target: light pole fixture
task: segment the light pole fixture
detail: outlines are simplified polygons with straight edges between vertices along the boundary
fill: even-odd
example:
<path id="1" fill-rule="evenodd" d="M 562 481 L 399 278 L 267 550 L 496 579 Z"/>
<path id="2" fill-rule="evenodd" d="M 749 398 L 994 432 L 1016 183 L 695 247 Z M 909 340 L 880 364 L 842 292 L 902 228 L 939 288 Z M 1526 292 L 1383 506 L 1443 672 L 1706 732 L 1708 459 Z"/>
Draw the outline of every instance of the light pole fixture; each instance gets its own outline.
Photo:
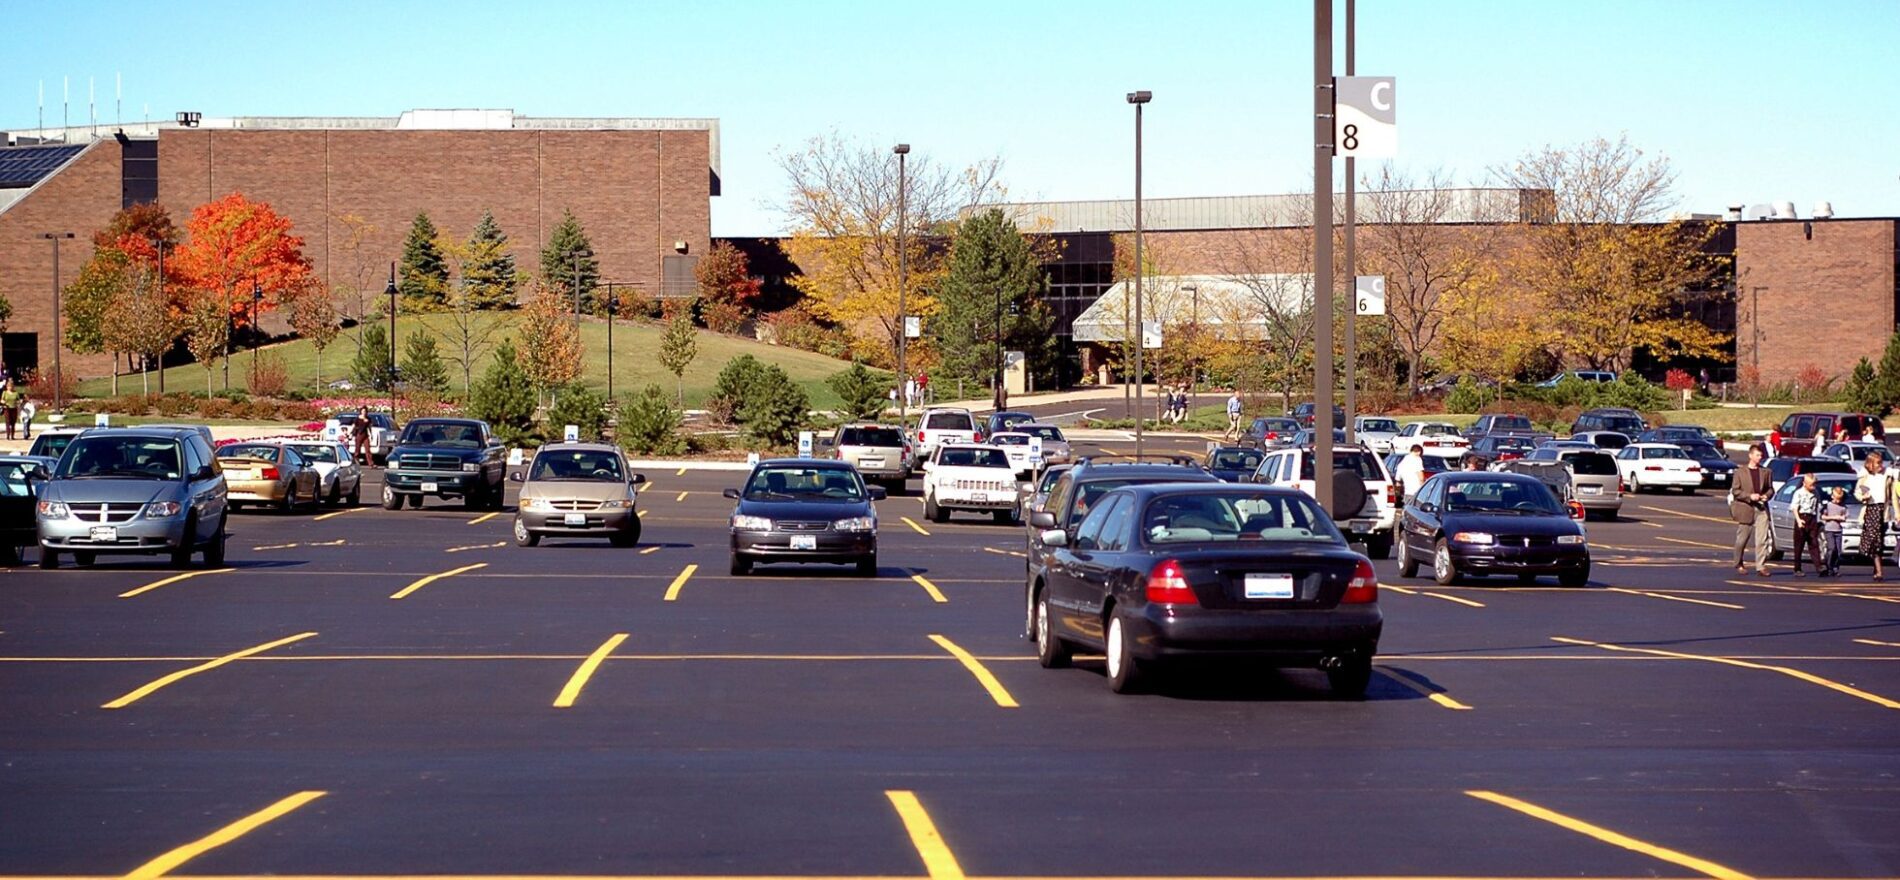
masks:
<path id="1" fill-rule="evenodd" d="M 907 243 L 906 239 L 907 207 L 907 189 L 906 158 L 910 148 L 909 144 L 901 143 L 894 146 L 893 151 L 898 156 L 898 196 L 897 219 L 899 338 L 897 348 L 897 384 L 900 413 L 899 424 L 901 428 L 907 419 L 909 379 L 907 369 L 908 316 L 907 309 Z"/>
<path id="2" fill-rule="evenodd" d="M 605 302 L 607 313 L 606 318 L 607 334 L 606 338 L 607 344 L 607 394 L 610 405 L 614 400 L 614 374 L 613 328 L 616 314 L 620 303 L 614 292 L 612 282 L 606 282 L 607 292 Z"/>
<path id="3" fill-rule="evenodd" d="M 397 413 L 396 389 L 397 369 L 396 365 L 397 311 L 398 291 L 396 283 L 396 264 L 392 260 L 389 279 L 385 292 L 389 298 L 389 345 L 387 379 L 389 386 L 391 419 Z"/>
<path id="4" fill-rule="evenodd" d="M 61 327 L 60 240 L 76 238 L 74 232 L 48 232 L 41 234 L 41 238 L 51 241 L 53 246 L 53 271 L 52 276 L 54 335 L 53 345 L 54 363 L 54 407 L 56 411 L 63 409 L 63 392 L 64 376 L 61 361 L 61 353 L 63 346 L 63 331 Z"/>
<path id="5" fill-rule="evenodd" d="M 1144 420 L 1142 399 L 1144 378 L 1142 349 L 1145 341 L 1145 330 L 1143 322 L 1142 281 L 1145 270 L 1143 259 L 1142 183 L 1142 130 L 1143 108 L 1153 98 L 1150 91 L 1143 90 L 1127 93 L 1126 100 L 1135 107 L 1135 192 L 1134 200 L 1135 246 L 1134 332 L 1136 336 L 1134 350 L 1134 397 L 1133 414 L 1135 421 L 1135 454 L 1138 459 L 1142 453 Z"/>
<path id="6" fill-rule="evenodd" d="M 1333 180 L 1335 89 L 1333 73 L 1333 0 L 1314 0 L 1314 133 L 1312 158 L 1314 171 L 1313 254 L 1313 305 L 1315 316 L 1314 414 L 1314 497 L 1330 510 L 1336 503 L 1333 494 L 1334 455 L 1332 417 L 1334 394 L 1333 309 L 1334 268 L 1333 263 Z"/>

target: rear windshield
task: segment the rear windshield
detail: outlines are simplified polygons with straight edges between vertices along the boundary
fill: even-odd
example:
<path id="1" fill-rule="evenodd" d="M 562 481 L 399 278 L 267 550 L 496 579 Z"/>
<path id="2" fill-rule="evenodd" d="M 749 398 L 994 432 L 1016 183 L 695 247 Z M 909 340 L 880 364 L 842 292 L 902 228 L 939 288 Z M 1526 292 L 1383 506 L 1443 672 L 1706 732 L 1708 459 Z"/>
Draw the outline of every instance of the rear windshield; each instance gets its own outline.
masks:
<path id="1" fill-rule="evenodd" d="M 866 427 L 864 428 L 845 428 L 842 433 L 841 444 L 851 446 L 898 447 L 904 445 L 901 432 L 893 428 Z"/>
<path id="2" fill-rule="evenodd" d="M 1297 421 L 1284 418 L 1265 418 L 1254 421 L 1253 430 L 1264 433 L 1268 432 L 1296 431 L 1300 429 Z"/>
<path id="3" fill-rule="evenodd" d="M 1007 413 L 1005 414 L 995 414 L 990 417 L 991 422 L 1001 426 L 1003 430 L 1014 430 L 1014 426 L 1034 421 L 1035 416 L 1025 413 Z"/>
<path id="4" fill-rule="evenodd" d="M 959 467 L 991 467 L 1007 469 L 1011 467 L 1006 454 L 999 449 L 953 448 L 942 449 L 937 462 L 940 466 Z"/>
<path id="5" fill-rule="evenodd" d="M 962 413 L 932 413 L 925 420 L 925 429 L 944 430 L 971 431 L 974 426 L 971 415 Z"/>
<path id="6" fill-rule="evenodd" d="M 1078 522 L 1102 495 L 1115 489 L 1131 485 L 1140 485 L 1164 482 L 1180 482 L 1185 480 L 1181 477 L 1172 475 L 1166 476 L 1159 475 L 1137 478 L 1108 478 L 1092 480 L 1081 483 L 1077 488 L 1077 496 L 1069 522 Z M 1202 474 L 1204 480 L 1213 480 L 1202 472 L 1196 472 Z"/>
<path id="7" fill-rule="evenodd" d="M 1720 460 L 1724 461 L 1728 460 L 1726 455 L 1710 444 L 1702 443 L 1686 444 L 1682 447 L 1687 455 L 1691 458 L 1703 462 Z"/>
<path id="8" fill-rule="evenodd" d="M 1494 418 L 1489 429 L 1496 431 L 1508 431 L 1517 430 L 1528 431 L 1532 429 L 1532 424 L 1528 418 L 1520 416 L 1502 416 Z"/>
<path id="9" fill-rule="evenodd" d="M 1564 512 L 1551 490 L 1543 482 L 1508 480 L 1463 479 L 1452 482 L 1445 490 L 1445 510 L 1455 512 L 1517 513 L 1524 514 L 1560 514 Z"/>
<path id="10" fill-rule="evenodd" d="M 1668 447 L 1658 447 L 1640 449 L 1640 456 L 1645 459 L 1687 459 L 1686 454 L 1678 447 L 1670 446 Z"/>
<path id="11" fill-rule="evenodd" d="M 39 456 L 59 457 L 77 435 L 69 434 L 44 434 L 35 440 L 28 454 Z"/>
<path id="12" fill-rule="evenodd" d="M 1040 426 L 1022 425 L 1014 428 L 1013 430 L 1048 441 L 1065 442 L 1065 439 L 1059 429 L 1053 426 Z"/>
<path id="13" fill-rule="evenodd" d="M 247 458 L 275 462 L 279 456 L 278 447 L 262 444 L 230 444 L 218 450 L 218 457 L 223 458 Z"/>
<path id="14" fill-rule="evenodd" d="M 1142 532 L 1148 544 L 1293 541 L 1343 544 L 1344 540 L 1328 516 L 1309 497 L 1276 494 L 1241 496 L 1223 495 L 1168 495 L 1149 502 L 1142 521 Z"/>
<path id="15" fill-rule="evenodd" d="M 1399 430 L 1396 421 L 1387 419 L 1366 419 L 1361 422 L 1360 430 L 1368 432 L 1378 432 L 1395 433 Z"/>
<path id="16" fill-rule="evenodd" d="M 339 459 L 336 446 L 329 444 L 300 444 L 293 447 L 307 459 L 313 462 L 330 463 L 337 463 Z"/>
<path id="17" fill-rule="evenodd" d="M 1020 446 L 1025 446 L 1029 444 L 1031 438 L 1027 434 L 1013 433 L 1008 434 L 1001 434 L 995 435 L 992 439 L 995 445 Z"/>
<path id="18" fill-rule="evenodd" d="M 1563 455 L 1562 460 L 1569 464 L 1573 473 L 1580 475 L 1595 476 L 1614 476 L 1619 474 L 1613 457 L 1599 452 L 1580 452 Z"/>
<path id="19" fill-rule="evenodd" d="M 1363 481 L 1374 482 L 1382 482 L 1388 480 L 1380 463 L 1372 453 L 1363 451 L 1336 451 L 1334 455 L 1335 469 L 1352 469 Z M 1303 454 L 1301 480 L 1314 480 L 1312 456 Z"/>
<path id="20" fill-rule="evenodd" d="M 1251 471 L 1257 468 L 1263 456 L 1260 452 L 1253 450 L 1222 450 L 1215 453 L 1211 465 L 1213 469 L 1228 470 L 1244 470 Z"/>
<path id="21" fill-rule="evenodd" d="M 1605 416 L 1598 419 L 1607 431 L 1608 430 L 1631 434 L 1635 434 L 1643 429 L 1643 424 L 1640 419 L 1627 416 Z"/>
<path id="22" fill-rule="evenodd" d="M 1418 428 L 1413 436 L 1432 436 L 1457 434 L 1456 428 L 1450 424 L 1440 423 L 1418 423 Z"/>
<path id="23" fill-rule="evenodd" d="M 181 476 L 181 451 L 176 440 L 159 438 L 118 437 L 82 437 L 75 439 L 58 464 L 55 474 L 57 478 L 84 479 L 151 479 L 178 480 Z"/>

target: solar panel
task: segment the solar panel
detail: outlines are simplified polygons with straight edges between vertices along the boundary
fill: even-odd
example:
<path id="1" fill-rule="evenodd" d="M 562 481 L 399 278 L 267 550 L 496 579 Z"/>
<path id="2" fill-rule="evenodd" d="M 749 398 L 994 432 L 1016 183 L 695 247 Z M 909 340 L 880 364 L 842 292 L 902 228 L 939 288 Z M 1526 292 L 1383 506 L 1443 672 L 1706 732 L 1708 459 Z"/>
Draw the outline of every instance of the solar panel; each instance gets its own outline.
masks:
<path id="1" fill-rule="evenodd" d="M 85 144 L 61 144 L 0 148 L 0 188 L 23 188 L 32 186 L 61 167 L 85 148 Z"/>

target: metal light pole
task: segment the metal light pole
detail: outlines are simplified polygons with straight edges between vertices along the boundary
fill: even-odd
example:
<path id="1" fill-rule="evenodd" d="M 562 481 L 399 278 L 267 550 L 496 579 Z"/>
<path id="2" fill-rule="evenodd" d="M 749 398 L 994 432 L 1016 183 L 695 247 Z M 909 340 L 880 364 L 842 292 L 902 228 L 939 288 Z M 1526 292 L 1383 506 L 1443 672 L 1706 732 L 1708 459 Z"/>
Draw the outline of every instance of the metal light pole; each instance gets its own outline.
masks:
<path id="1" fill-rule="evenodd" d="M 61 326 L 62 311 L 60 277 L 60 240 L 74 238 L 75 234 L 71 232 L 50 232 L 41 234 L 42 239 L 51 240 L 53 247 L 53 280 L 54 360 L 54 407 L 55 411 L 63 409 L 63 392 L 64 376 L 61 361 L 61 353 L 63 346 L 63 332 Z"/>
<path id="2" fill-rule="evenodd" d="M 1142 454 L 1144 422 L 1142 396 L 1144 377 L 1142 352 L 1145 334 L 1142 309 L 1142 278 L 1145 273 L 1143 258 L 1142 191 L 1142 118 L 1144 105 L 1153 97 L 1150 91 L 1135 91 L 1127 94 L 1126 101 L 1135 106 L 1135 190 L 1134 207 L 1135 229 L 1135 283 L 1134 332 L 1136 336 L 1134 354 L 1134 398 L 1133 413 L 1135 420 L 1135 454 L 1138 458 Z"/>
<path id="3" fill-rule="evenodd" d="M 994 291 L 994 323 L 993 352 L 992 404 L 996 411 L 1003 411 L 1007 405 L 1007 397 L 1003 387 L 1003 368 L 1001 352 L 1001 340 L 1003 333 L 1001 322 L 1002 314 L 1002 291 L 999 285 Z"/>
<path id="4" fill-rule="evenodd" d="M 258 377 L 258 350 L 260 343 L 257 338 L 259 334 L 258 319 L 262 295 L 261 288 L 254 277 L 253 283 L 251 318 L 250 322 L 253 333 L 253 351 L 250 382 L 252 393 L 255 393 Z"/>
<path id="5" fill-rule="evenodd" d="M 1315 331 L 1314 460 L 1315 497 L 1330 511 L 1333 506 L 1333 437 L 1330 418 L 1333 402 L 1333 265 L 1332 224 L 1334 85 L 1332 70 L 1332 0 L 1314 0 L 1314 216 L 1314 285 Z"/>
<path id="6" fill-rule="evenodd" d="M 606 302 L 607 308 L 607 391 L 610 404 L 614 401 L 614 385 L 613 328 L 616 314 L 619 304 L 617 297 L 614 293 L 611 281 L 608 285 Z"/>
<path id="7" fill-rule="evenodd" d="M 169 301 L 166 297 L 165 290 L 165 277 L 163 269 L 164 239 L 158 239 L 156 243 L 157 284 L 161 302 L 165 303 L 169 308 Z M 158 357 L 157 370 L 160 396 L 165 395 L 165 372 L 163 360 L 164 355 L 161 351 Z M 147 369 L 152 368 L 149 363 Z"/>
<path id="8" fill-rule="evenodd" d="M 906 158 L 911 146 L 901 142 L 892 149 L 897 156 L 899 167 L 899 183 L 897 225 L 897 238 L 899 273 L 898 285 L 899 335 L 897 350 L 897 386 L 901 428 L 907 420 L 908 396 L 905 392 L 908 386 L 907 357 L 908 325 L 907 302 L 907 249 L 906 234 L 907 212 L 907 179 Z"/>
<path id="9" fill-rule="evenodd" d="M 1345 187 L 1344 216 L 1344 277 L 1349 293 L 1344 320 L 1343 356 L 1345 363 L 1344 407 L 1346 439 L 1348 444 L 1356 444 L 1356 387 L 1357 381 L 1356 316 L 1357 309 L 1356 284 L 1357 275 L 1355 231 L 1356 197 L 1356 160 L 1349 155 L 1344 161 Z M 1350 77 L 1356 74 L 1355 53 L 1355 0 L 1345 0 L 1345 74 Z"/>
<path id="10" fill-rule="evenodd" d="M 385 291 L 389 298 L 389 320 L 390 328 L 389 337 L 388 377 L 390 398 L 390 413 L 393 421 L 397 412 L 396 387 L 397 376 L 396 357 L 398 289 L 396 283 L 396 263 L 392 261 L 389 280 Z"/>

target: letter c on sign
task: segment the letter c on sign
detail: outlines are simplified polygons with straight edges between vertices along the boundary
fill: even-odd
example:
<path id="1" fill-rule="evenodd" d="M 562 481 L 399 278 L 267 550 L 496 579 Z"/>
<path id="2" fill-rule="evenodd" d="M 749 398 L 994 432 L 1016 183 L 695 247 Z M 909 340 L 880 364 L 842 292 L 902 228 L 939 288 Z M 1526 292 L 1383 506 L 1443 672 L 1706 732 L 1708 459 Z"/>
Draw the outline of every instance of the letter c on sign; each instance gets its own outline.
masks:
<path id="1" fill-rule="evenodd" d="M 1372 87 L 1369 97 L 1374 108 L 1382 111 L 1391 110 L 1392 106 L 1389 96 L 1393 85 L 1391 82 L 1379 82 Z"/>

